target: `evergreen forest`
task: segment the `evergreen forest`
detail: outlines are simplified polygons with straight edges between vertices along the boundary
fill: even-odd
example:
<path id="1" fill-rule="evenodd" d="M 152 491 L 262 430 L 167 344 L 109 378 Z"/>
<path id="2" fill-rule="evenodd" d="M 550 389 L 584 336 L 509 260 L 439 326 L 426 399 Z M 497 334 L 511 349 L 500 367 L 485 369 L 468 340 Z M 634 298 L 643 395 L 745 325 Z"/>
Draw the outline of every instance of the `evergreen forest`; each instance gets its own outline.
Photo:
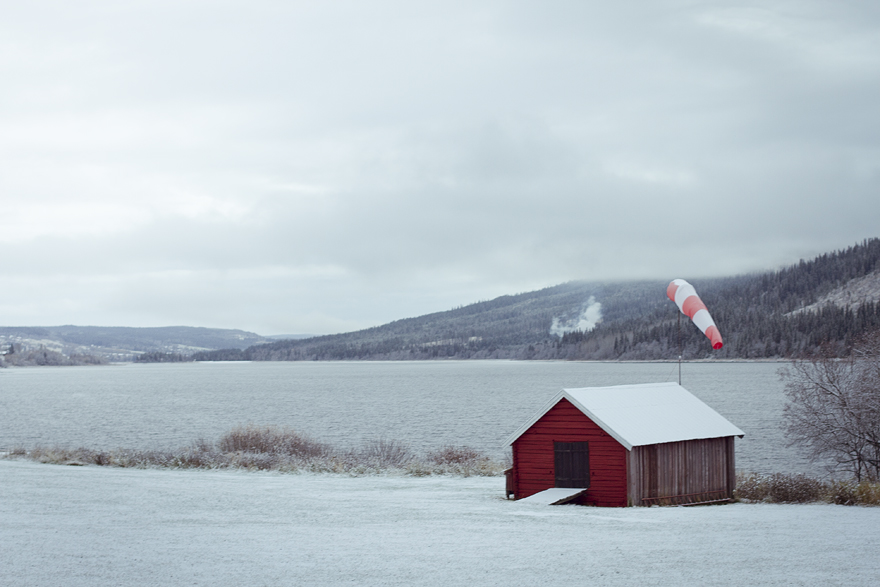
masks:
<path id="1" fill-rule="evenodd" d="M 726 345 L 714 351 L 702 334 L 666 296 L 667 281 L 640 281 L 611 283 L 571 282 L 531 292 L 505 296 L 446 311 L 401 320 L 355 332 L 253 345 L 244 349 L 229 349 L 194 353 L 191 360 L 418 360 L 441 359 L 619 360 L 713 359 L 764 359 L 805 357 L 822 349 L 838 356 L 847 356 L 854 341 L 865 334 L 880 329 L 880 239 L 876 238 L 775 271 L 712 279 L 690 279 L 718 325 Z M 601 318 L 592 328 L 554 328 L 555 325 L 577 325 L 579 316 L 596 303 L 600 304 Z"/>

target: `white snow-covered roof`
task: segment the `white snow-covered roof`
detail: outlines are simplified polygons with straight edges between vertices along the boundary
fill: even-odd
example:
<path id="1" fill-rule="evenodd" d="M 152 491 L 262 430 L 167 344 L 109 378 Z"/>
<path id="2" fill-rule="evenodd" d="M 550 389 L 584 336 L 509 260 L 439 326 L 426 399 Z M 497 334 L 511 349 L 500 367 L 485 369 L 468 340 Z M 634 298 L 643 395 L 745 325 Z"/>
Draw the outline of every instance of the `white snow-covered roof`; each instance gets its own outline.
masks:
<path id="1" fill-rule="evenodd" d="M 506 445 L 511 444 L 524 433 L 564 397 L 589 418 L 630 451 L 633 447 L 660 443 L 732 436 L 745 436 L 741 430 L 681 386 L 675 383 L 655 383 L 606 387 L 564 389 L 546 404 L 544 408 L 510 437 Z"/>

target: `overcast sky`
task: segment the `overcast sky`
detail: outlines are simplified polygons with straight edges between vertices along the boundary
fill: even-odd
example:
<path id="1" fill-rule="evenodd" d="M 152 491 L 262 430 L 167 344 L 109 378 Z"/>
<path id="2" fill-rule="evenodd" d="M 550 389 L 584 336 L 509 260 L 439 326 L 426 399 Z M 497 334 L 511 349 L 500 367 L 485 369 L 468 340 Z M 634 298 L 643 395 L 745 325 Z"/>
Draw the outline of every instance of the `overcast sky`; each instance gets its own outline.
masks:
<path id="1" fill-rule="evenodd" d="M 642 2 L 336 1 L 66 1 L 3 2 L 0 17 L 0 325 L 185 325 L 247 329 L 261 334 L 342 332 L 572 280 L 692 279 L 776 268 L 880 234 L 880 3 L 869 1 Z"/>

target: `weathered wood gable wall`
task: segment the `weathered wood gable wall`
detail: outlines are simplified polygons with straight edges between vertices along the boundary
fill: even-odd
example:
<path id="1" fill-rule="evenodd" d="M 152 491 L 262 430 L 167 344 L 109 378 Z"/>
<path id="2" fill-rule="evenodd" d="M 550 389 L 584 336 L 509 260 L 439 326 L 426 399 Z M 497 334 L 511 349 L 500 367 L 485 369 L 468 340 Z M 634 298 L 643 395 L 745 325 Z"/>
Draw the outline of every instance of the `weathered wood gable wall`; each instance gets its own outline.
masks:
<path id="1" fill-rule="evenodd" d="M 732 498 L 735 482 L 734 437 L 692 440 L 633 447 L 628 458 L 628 489 L 630 505 L 644 505 L 690 503 Z"/>

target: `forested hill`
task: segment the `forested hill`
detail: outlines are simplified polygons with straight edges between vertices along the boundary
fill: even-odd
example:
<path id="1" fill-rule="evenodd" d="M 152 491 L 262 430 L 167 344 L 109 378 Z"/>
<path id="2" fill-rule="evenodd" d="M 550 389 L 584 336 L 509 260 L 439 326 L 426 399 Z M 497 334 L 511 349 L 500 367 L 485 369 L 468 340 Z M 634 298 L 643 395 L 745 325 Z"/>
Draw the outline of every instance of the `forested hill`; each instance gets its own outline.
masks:
<path id="1" fill-rule="evenodd" d="M 184 326 L 142 328 L 82 326 L 65 325 L 44 327 L 0 327 L 0 368 L 5 364 L 32 364 L 27 358 L 32 351 L 38 351 L 46 361 L 52 356 L 55 362 L 37 361 L 33 364 L 68 364 L 88 356 L 88 362 L 129 361 L 138 357 L 143 357 L 167 360 L 170 355 L 184 357 L 195 351 L 228 348 L 243 348 L 270 340 L 253 333 L 236 330 L 188 327 Z"/>
<path id="2" fill-rule="evenodd" d="M 680 348 L 685 359 L 712 357 L 722 359 L 802 356 L 828 344 L 843 356 L 855 337 L 880 327 L 880 239 L 871 239 L 849 248 L 820 256 L 774 272 L 711 279 L 690 279 L 711 312 L 724 337 L 725 346 L 716 352 L 685 316 L 678 326 L 678 309 L 664 295 L 669 280 L 606 284 L 573 282 L 533 292 L 507 296 L 446 311 L 398 321 L 357 332 L 261 344 L 247 348 L 195 353 L 194 360 L 393 360 L 449 358 L 464 359 L 501 358 L 524 359 L 676 359 Z M 595 319 L 599 310 L 602 319 L 589 331 L 590 319 Z"/>

